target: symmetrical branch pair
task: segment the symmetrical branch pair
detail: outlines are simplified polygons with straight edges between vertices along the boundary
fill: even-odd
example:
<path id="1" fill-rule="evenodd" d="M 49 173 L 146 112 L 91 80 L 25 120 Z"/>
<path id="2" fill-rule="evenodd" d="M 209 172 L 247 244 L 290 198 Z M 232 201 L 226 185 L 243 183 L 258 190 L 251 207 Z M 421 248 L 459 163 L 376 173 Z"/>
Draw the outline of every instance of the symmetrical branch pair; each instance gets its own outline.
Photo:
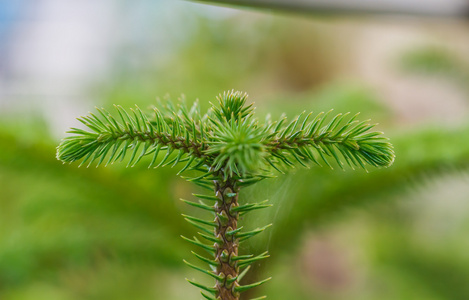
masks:
<path id="1" fill-rule="evenodd" d="M 80 165 L 106 164 L 127 160 L 127 166 L 135 166 L 145 156 L 151 156 L 149 168 L 183 163 L 179 174 L 185 171 L 199 171 L 201 175 L 187 179 L 215 193 L 214 195 L 196 195 L 200 202 L 183 201 L 190 205 L 210 212 L 214 216 L 209 221 L 185 215 L 187 221 L 202 231 L 198 235 L 212 244 L 206 244 L 197 239 L 185 239 L 207 251 L 212 258 L 207 258 L 194 252 L 196 257 L 209 265 L 210 269 L 206 270 L 187 262 L 189 266 L 215 278 L 215 287 L 208 287 L 189 281 L 203 290 L 205 299 L 226 300 L 238 300 L 241 292 L 262 284 L 267 280 L 252 284 L 240 285 L 240 281 L 249 269 L 251 263 L 268 257 L 267 252 L 256 256 L 238 254 L 239 243 L 264 231 L 268 226 L 245 232 L 238 225 L 239 216 L 253 210 L 268 207 L 266 203 L 238 204 L 239 189 L 270 177 L 272 169 L 282 172 L 298 163 L 304 166 L 312 164 L 344 167 L 343 161 L 352 168 L 369 166 L 386 167 L 392 164 L 394 157 L 392 146 L 381 132 L 369 131 L 375 126 L 356 120 L 357 115 L 349 118 L 347 113 L 329 117 L 330 113 L 320 113 L 312 119 L 312 114 L 301 114 L 288 123 L 286 116 L 274 122 L 269 117 L 261 124 L 255 116 L 253 106 L 246 104 L 247 94 L 231 91 L 218 96 L 219 105 L 213 105 L 207 113 L 202 114 L 197 101 L 189 109 L 182 100 L 176 107 L 171 102 L 159 103 L 150 114 L 143 113 L 138 107 L 128 112 L 119 106 L 115 106 L 119 116 L 115 117 L 103 109 L 98 109 L 98 115 L 93 114 L 79 119 L 89 130 L 73 128 L 58 147 L 57 158 L 64 162 L 82 161 Z"/>

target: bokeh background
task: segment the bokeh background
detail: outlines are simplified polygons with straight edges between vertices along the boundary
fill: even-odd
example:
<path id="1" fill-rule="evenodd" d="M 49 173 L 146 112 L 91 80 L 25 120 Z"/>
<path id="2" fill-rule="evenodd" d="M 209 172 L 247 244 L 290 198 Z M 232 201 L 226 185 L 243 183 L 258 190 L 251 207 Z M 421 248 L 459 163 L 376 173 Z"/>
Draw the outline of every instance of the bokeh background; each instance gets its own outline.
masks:
<path id="1" fill-rule="evenodd" d="M 189 198 L 198 189 L 176 176 L 177 169 L 148 170 L 144 164 L 128 169 L 116 165 L 106 168 L 79 168 L 75 165 L 63 165 L 55 159 L 55 148 L 67 129 L 78 124 L 75 118 L 99 106 L 147 107 L 168 93 L 174 100 L 184 93 L 188 101 L 198 98 L 205 108 L 222 91 L 234 89 L 248 92 L 260 115 L 286 113 L 291 116 L 306 111 L 361 112 L 361 119 L 372 119 L 392 140 L 398 158 L 391 168 L 380 170 L 330 170 L 326 168 L 296 169 L 287 174 L 242 191 L 243 199 L 270 200 L 276 206 L 245 221 L 258 226 L 274 222 L 268 232 L 245 245 L 242 251 L 261 252 L 267 248 L 273 257 L 255 266 L 250 278 L 274 277 L 247 297 L 269 294 L 269 299 L 324 300 L 469 299 L 469 113 L 469 22 L 461 20 L 391 16 L 308 16 L 258 10 L 243 10 L 170 0 L 103 1 L 23 0 L 0 0 L 0 300 L 201 299 L 198 291 L 183 279 L 203 277 L 184 266 L 181 259 L 190 257 L 191 247 L 178 236 L 194 234 L 179 214 L 187 211 L 178 198 Z"/>

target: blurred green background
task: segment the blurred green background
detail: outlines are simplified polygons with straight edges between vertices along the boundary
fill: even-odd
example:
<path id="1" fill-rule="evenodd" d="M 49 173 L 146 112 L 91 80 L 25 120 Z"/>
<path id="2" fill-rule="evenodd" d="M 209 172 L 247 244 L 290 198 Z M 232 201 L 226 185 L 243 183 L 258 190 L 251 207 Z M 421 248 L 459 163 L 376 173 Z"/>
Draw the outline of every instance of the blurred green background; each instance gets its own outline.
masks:
<path id="1" fill-rule="evenodd" d="M 397 158 L 393 167 L 381 170 L 330 170 L 326 168 L 300 169 L 242 191 L 241 201 L 270 199 L 274 207 L 243 222 L 251 227 L 274 223 L 267 233 L 242 247 L 241 252 L 271 251 L 271 258 L 255 267 L 250 278 L 273 276 L 273 280 L 246 296 L 269 294 L 269 299 L 326 300 L 408 299 L 445 300 L 469 300 L 469 170 L 469 93 L 469 26 L 463 22 L 392 17 L 309 17 L 249 10 L 237 10 L 179 1 L 12 1 L 0 2 L 0 300 L 149 299 L 200 299 L 198 291 L 183 279 L 202 277 L 183 265 L 182 258 L 189 258 L 191 247 L 178 236 L 194 233 L 179 215 L 187 211 L 178 198 L 189 198 L 198 189 L 175 175 L 178 169 L 148 170 L 144 164 L 129 169 L 116 165 L 106 168 L 79 168 L 75 165 L 63 165 L 55 159 L 55 148 L 69 126 L 79 126 L 75 118 L 92 110 L 95 105 L 109 108 L 115 103 L 127 107 L 137 104 L 143 109 L 154 103 L 155 97 L 169 95 L 176 100 L 183 92 L 189 102 L 198 98 L 205 108 L 222 91 L 233 89 L 247 91 L 261 118 L 269 112 L 278 117 L 283 111 L 290 116 L 306 111 L 361 112 L 361 119 L 372 119 L 393 141 Z"/>

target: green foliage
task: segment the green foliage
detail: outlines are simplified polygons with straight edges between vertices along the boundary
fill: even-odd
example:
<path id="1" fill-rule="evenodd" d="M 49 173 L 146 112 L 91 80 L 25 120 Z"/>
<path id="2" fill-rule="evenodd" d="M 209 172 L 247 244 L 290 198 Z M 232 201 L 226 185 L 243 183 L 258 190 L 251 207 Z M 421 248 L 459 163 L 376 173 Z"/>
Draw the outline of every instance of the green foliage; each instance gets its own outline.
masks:
<path id="1" fill-rule="evenodd" d="M 453 52 L 449 49 L 443 47 L 431 46 L 424 46 L 409 50 L 400 57 L 400 65 L 402 69 L 410 73 L 431 76 L 439 76 L 447 80 L 451 80 L 458 84 L 465 89 L 466 89 L 469 76 L 469 67 L 466 61 L 460 57 L 458 57 L 458 53 Z"/>
<path id="2" fill-rule="evenodd" d="M 0 158 L 0 240 L 2 246 L 0 250 L 0 299 L 48 299 L 40 289 L 34 291 L 35 287 L 47 287 L 50 279 L 54 281 L 48 288 L 61 291 L 66 299 L 91 298 L 101 284 L 100 299 L 107 299 L 111 293 L 116 294 L 115 283 L 119 282 L 120 292 L 130 296 L 130 288 L 125 282 L 131 282 L 140 289 L 147 289 L 150 294 L 149 286 L 154 287 L 154 283 L 146 279 L 155 276 L 155 269 L 163 270 L 178 266 L 183 252 L 182 243 L 175 234 L 186 227 L 174 222 L 170 225 L 178 211 L 170 201 L 161 201 L 170 198 L 165 187 L 171 183 L 163 173 L 152 174 L 152 186 L 146 186 L 141 177 L 114 169 L 89 170 L 63 166 L 50 156 L 55 147 L 44 143 L 43 136 L 35 137 L 37 141 L 27 140 L 17 130 L 8 135 L 0 127 L 0 143 L 2 147 Z M 109 290 L 102 290 L 107 279 Z M 31 291 L 30 296 L 23 296 L 27 291 Z M 163 244 L 156 236 L 165 239 Z M 162 278 L 168 274 L 157 274 Z M 72 295 L 79 290 L 80 295 Z M 151 197 L 154 201 L 145 201 Z M 140 278 L 134 281 L 130 278 Z"/>
<path id="3" fill-rule="evenodd" d="M 454 53 L 442 48 L 428 46 L 426 47 L 419 47 L 406 52 L 401 59 L 401 64 L 406 70 L 428 73 L 436 73 L 450 75 L 453 73 L 457 72 L 461 64 L 455 57 Z"/>
<path id="4" fill-rule="evenodd" d="M 96 161 L 98 166 L 102 163 L 108 164 L 127 159 L 127 166 L 135 166 L 144 156 L 152 156 L 149 168 L 184 163 L 179 173 L 189 170 L 200 171 L 202 175 L 187 179 L 201 186 L 215 191 L 215 195 L 196 195 L 198 202 L 182 200 L 187 204 L 211 213 L 211 220 L 185 215 L 185 220 L 200 230 L 199 236 L 211 244 L 206 244 L 196 237 L 183 239 L 209 253 L 210 259 L 194 252 L 195 257 L 209 265 L 209 271 L 185 261 L 188 266 L 216 279 L 216 287 L 210 287 L 188 280 L 193 285 L 200 288 L 210 295 L 202 294 L 206 299 L 221 300 L 239 299 L 241 293 L 267 282 L 270 278 L 249 284 L 239 285 L 242 279 L 254 263 L 269 257 L 267 252 L 257 255 L 238 255 L 238 248 L 240 244 L 266 230 L 270 225 L 247 231 L 237 225 L 239 217 L 254 210 L 271 207 L 264 202 L 238 205 L 238 195 L 240 188 L 250 185 L 270 176 L 271 168 L 280 172 L 298 163 L 305 166 L 322 162 L 332 168 L 333 161 L 343 169 L 343 161 L 351 167 L 387 167 L 394 162 L 394 153 L 391 145 L 381 132 L 370 131 L 375 126 L 356 120 L 357 115 L 349 118 L 348 113 L 329 117 L 331 112 L 319 114 L 312 118 L 312 113 L 303 113 L 288 122 L 286 116 L 273 122 L 269 116 L 263 124 L 255 117 L 252 105 L 246 105 L 247 94 L 231 91 L 218 96 L 219 106 L 213 105 L 209 111 L 202 115 L 197 102 L 189 109 L 182 100 L 176 107 L 170 102 L 160 103 L 151 114 L 146 115 L 137 107 L 129 112 L 117 105 L 118 118 L 103 109 L 98 109 L 99 115 L 91 114 L 79 119 L 90 131 L 74 128 L 69 131 L 72 135 L 64 139 L 57 149 L 57 158 L 64 162 L 80 162 L 89 166 Z M 160 151 L 165 152 L 164 157 L 156 164 Z"/>
<path id="5" fill-rule="evenodd" d="M 394 156 L 391 144 L 378 132 L 370 131 L 374 126 L 365 121 L 356 120 L 357 115 L 347 119 L 349 114 L 339 114 L 329 119 L 330 112 L 319 114 L 310 121 L 312 114 L 301 114 L 288 123 L 286 116 L 273 122 L 269 117 L 263 125 L 254 117 L 252 105 L 245 105 L 247 95 L 235 91 L 218 96 L 219 104 L 202 116 L 197 101 L 189 110 L 182 101 L 176 108 L 170 103 L 165 103 L 148 115 L 144 114 L 138 107 L 129 113 L 119 106 L 115 106 L 119 117 L 115 117 L 103 109 L 98 109 L 100 117 L 94 114 L 77 119 L 92 131 L 74 128 L 67 132 L 73 135 L 65 138 L 58 148 L 57 158 L 65 163 L 81 160 L 81 165 L 88 163 L 88 167 L 97 160 L 97 166 L 106 161 L 106 165 L 129 157 L 127 166 L 135 166 L 144 156 L 153 155 L 149 167 L 153 167 L 160 151 L 166 151 L 165 157 L 155 166 L 175 165 L 180 162 L 187 162 L 182 170 L 197 169 L 204 165 L 212 172 L 221 170 L 228 176 L 244 177 L 268 174 L 267 165 L 277 169 L 293 166 L 295 161 L 301 165 L 326 163 L 330 167 L 333 160 L 342 168 L 342 159 L 351 167 L 386 167 L 392 164 Z"/>

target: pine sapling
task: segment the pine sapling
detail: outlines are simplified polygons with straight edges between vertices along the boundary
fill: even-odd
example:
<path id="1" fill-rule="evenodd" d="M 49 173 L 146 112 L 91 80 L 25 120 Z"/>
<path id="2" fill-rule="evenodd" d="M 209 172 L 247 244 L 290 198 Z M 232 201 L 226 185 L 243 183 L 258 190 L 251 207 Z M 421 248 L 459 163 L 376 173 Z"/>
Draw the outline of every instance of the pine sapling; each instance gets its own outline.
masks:
<path id="1" fill-rule="evenodd" d="M 201 248 L 207 255 L 192 252 L 197 259 L 208 265 L 207 269 L 186 261 L 187 265 L 213 278 L 216 284 L 207 286 L 188 280 L 193 285 L 201 289 L 204 298 L 210 300 L 239 300 L 241 293 L 267 282 L 270 278 L 257 282 L 245 284 L 241 282 L 253 263 L 269 257 L 268 253 L 254 254 L 239 253 L 239 244 L 267 229 L 270 225 L 247 231 L 238 225 L 239 217 L 255 210 L 269 207 L 266 201 L 250 203 L 240 202 L 238 198 L 241 189 L 273 176 L 272 172 L 284 173 L 287 169 L 297 164 L 304 166 L 325 164 L 330 167 L 335 164 L 342 168 L 347 164 L 350 168 L 387 167 L 393 163 L 394 155 L 392 146 L 381 132 L 372 131 L 374 126 L 365 121 L 359 121 L 348 113 L 331 116 L 331 112 L 316 115 L 303 113 L 289 121 L 286 117 L 273 121 L 268 116 L 263 123 L 255 117 L 253 106 L 246 103 L 247 94 L 231 91 L 218 96 L 218 105 L 213 105 L 207 113 L 201 113 L 197 100 L 189 109 L 182 100 L 176 104 L 161 101 L 149 113 L 145 113 L 137 107 L 128 111 L 116 105 L 117 114 L 113 115 L 102 109 L 78 119 L 88 130 L 73 128 L 57 148 L 57 159 L 70 163 L 79 161 L 81 165 L 106 165 L 125 160 L 128 166 L 135 166 L 143 157 L 150 156 L 148 168 L 183 165 L 178 174 L 191 171 L 199 174 L 195 177 L 183 177 L 211 192 L 207 194 L 193 194 L 197 201 L 181 200 L 191 206 L 209 212 L 211 216 L 207 220 L 183 214 L 184 219 L 199 230 L 197 237 L 183 239 Z"/>

